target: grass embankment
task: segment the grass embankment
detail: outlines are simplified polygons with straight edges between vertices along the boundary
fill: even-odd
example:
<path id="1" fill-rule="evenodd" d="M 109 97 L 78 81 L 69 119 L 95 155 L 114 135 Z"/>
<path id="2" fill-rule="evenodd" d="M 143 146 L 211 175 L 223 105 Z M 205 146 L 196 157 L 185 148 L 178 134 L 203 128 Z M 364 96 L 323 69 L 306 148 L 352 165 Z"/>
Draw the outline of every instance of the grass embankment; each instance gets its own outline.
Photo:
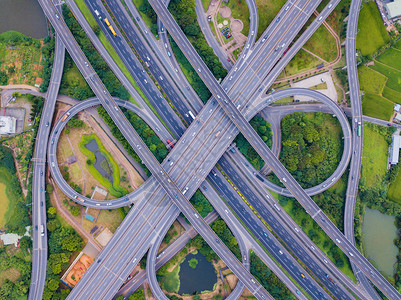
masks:
<path id="1" fill-rule="evenodd" d="M 401 204 L 401 196 L 400 198 L 401 192 L 401 172 L 399 171 L 395 180 L 390 186 L 388 190 L 388 194 L 387 195 L 389 199 L 390 200 L 399 204 Z"/>
<path id="2" fill-rule="evenodd" d="M 361 10 L 359 15 L 358 24 L 358 29 L 359 31 L 357 35 L 356 48 L 360 51 L 363 56 L 370 55 L 374 54 L 378 49 L 384 45 L 389 42 L 389 36 L 386 30 L 375 2 L 373 1 L 371 2 L 364 2 Z"/>
<path id="3" fill-rule="evenodd" d="M 256 3 L 258 11 L 259 19 L 258 30 L 257 35 L 257 39 L 262 35 L 264 31 L 273 20 L 282 7 L 286 2 L 286 0 L 257 0 Z"/>
<path id="4" fill-rule="evenodd" d="M 313 68 L 322 63 L 322 61 L 305 51 L 306 50 L 301 49 L 291 60 L 284 70 L 286 76 L 290 76 Z"/>
<path id="5" fill-rule="evenodd" d="M 135 81 L 114 49 L 102 31 L 98 34 L 99 39 L 108 52 L 121 70 L 140 95 L 146 100 L 145 96 Z M 95 19 L 91 13 L 83 0 L 75 0 L 75 1 L 81 12 L 85 18 L 92 28 L 92 29 L 98 27 L 97 23 Z M 135 100 L 130 95 L 130 101 L 137 104 Z"/>
<path id="6" fill-rule="evenodd" d="M 384 175 L 385 177 L 386 170 L 388 147 L 388 145 L 384 137 L 377 131 L 372 127 L 368 126 L 364 126 L 363 133 L 363 149 L 362 158 L 361 179 L 361 183 L 370 188 L 374 188 L 380 182 L 382 182 Z"/>
<path id="7" fill-rule="evenodd" d="M 120 174 L 119 169 L 117 164 L 109 152 L 105 148 L 103 144 L 99 138 L 95 134 L 81 136 L 81 140 L 78 145 L 81 152 L 88 157 L 91 162 L 90 164 L 86 163 L 86 166 L 94 178 L 99 181 L 102 185 L 106 187 L 113 196 L 117 197 L 121 197 L 127 193 L 127 190 L 120 185 Z M 103 155 L 107 161 L 108 165 L 111 170 L 113 178 L 113 184 L 106 178 L 101 175 L 96 169 L 93 165 L 96 160 L 94 153 L 84 146 L 94 139 L 99 147 L 98 149 Z"/>

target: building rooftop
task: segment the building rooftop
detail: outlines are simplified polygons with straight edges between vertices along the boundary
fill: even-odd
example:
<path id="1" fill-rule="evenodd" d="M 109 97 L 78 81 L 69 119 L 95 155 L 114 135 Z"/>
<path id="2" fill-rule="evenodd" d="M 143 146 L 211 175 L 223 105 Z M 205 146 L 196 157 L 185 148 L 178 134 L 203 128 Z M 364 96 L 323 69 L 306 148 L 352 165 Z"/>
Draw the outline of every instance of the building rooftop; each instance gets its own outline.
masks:
<path id="1" fill-rule="evenodd" d="M 399 151 L 401 147 L 401 136 L 395 135 L 392 138 L 392 144 L 390 154 L 390 163 L 393 164 L 397 164 L 399 160 Z"/>
<path id="2" fill-rule="evenodd" d="M 395 0 L 392 2 L 386 3 L 385 6 L 386 11 L 388 16 L 390 19 L 395 18 L 401 16 L 401 0 Z"/>
<path id="3" fill-rule="evenodd" d="M 16 131 L 16 118 L 7 116 L 0 116 L 0 134 L 14 134 Z"/>

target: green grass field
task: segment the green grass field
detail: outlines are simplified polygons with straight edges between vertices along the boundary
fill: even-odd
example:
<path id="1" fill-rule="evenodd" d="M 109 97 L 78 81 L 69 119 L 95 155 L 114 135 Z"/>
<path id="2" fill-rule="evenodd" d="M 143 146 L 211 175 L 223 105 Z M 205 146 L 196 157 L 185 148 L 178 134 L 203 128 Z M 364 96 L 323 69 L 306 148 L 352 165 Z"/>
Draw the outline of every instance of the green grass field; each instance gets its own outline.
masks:
<path id="1" fill-rule="evenodd" d="M 324 26 L 320 26 L 307 42 L 304 46 L 304 48 L 310 51 L 328 62 L 334 61 L 337 56 L 336 42 L 334 38 L 330 33 Z"/>
<path id="2" fill-rule="evenodd" d="M 315 67 L 319 64 L 323 62 L 302 49 L 294 56 L 294 57 L 285 68 L 286 76 L 290 76 Z"/>
<path id="3" fill-rule="evenodd" d="M 392 47 L 388 49 L 375 59 L 382 63 L 397 69 L 401 71 L 401 51 L 395 48 L 392 48 Z"/>
<path id="4" fill-rule="evenodd" d="M 257 9 L 258 9 L 259 22 L 258 26 L 257 39 L 261 36 L 264 31 L 273 20 L 281 8 L 286 2 L 285 0 L 256 0 Z"/>
<path id="5" fill-rule="evenodd" d="M 388 80 L 386 85 L 390 88 L 399 92 L 401 92 L 401 71 L 399 71 L 377 61 L 376 60 L 375 65 L 370 66 L 372 69 L 377 71 L 381 73 L 386 76 Z"/>
<path id="6" fill-rule="evenodd" d="M 359 31 L 357 35 L 356 48 L 361 51 L 362 55 L 371 55 L 375 53 L 378 49 L 384 45 L 389 42 L 389 37 L 382 20 L 380 14 L 374 1 L 370 2 L 364 2 L 359 15 L 358 26 Z"/>
<path id="7" fill-rule="evenodd" d="M 366 92 L 367 93 L 371 93 L 381 95 L 387 80 L 387 77 L 378 72 L 375 71 L 363 65 L 361 65 L 358 69 L 358 75 L 359 79 L 360 89 Z"/>
<path id="8" fill-rule="evenodd" d="M 383 90 L 383 97 L 384 97 L 396 103 L 401 103 L 401 93 L 390 88 L 386 86 L 385 86 Z"/>
<path id="9" fill-rule="evenodd" d="M 390 101 L 387 99 L 375 94 L 366 93 L 363 98 L 362 106 L 363 112 L 363 114 L 369 116 L 385 120 L 389 120 L 393 112 L 393 109 L 394 103 Z"/>
<path id="10" fill-rule="evenodd" d="M 178 292 L 180 288 L 180 280 L 179 276 L 180 268 L 180 264 L 178 264 L 173 270 L 172 272 L 166 272 L 166 274 L 167 275 L 163 276 L 162 284 L 162 288 L 168 292 L 177 293 L 179 293 Z"/>
<path id="11" fill-rule="evenodd" d="M 0 182 L 0 228 L 4 228 L 5 223 L 5 217 L 9 204 L 9 200 L 6 194 L 6 186 L 4 183 Z"/>
<path id="12" fill-rule="evenodd" d="M 388 145 L 386 141 L 383 136 L 372 128 L 368 126 L 364 126 L 363 133 L 363 149 L 362 160 L 361 177 L 361 181 L 366 187 L 370 188 L 374 188 L 378 183 L 378 182 L 382 182 L 383 177 L 385 174 L 387 161 Z"/>
<path id="13" fill-rule="evenodd" d="M 148 27 L 149 28 L 151 28 L 153 24 L 152 21 L 149 16 L 143 13 L 139 10 L 140 6 L 144 3 L 145 0 L 132 0 L 132 1 L 136 7 L 145 23 Z"/>

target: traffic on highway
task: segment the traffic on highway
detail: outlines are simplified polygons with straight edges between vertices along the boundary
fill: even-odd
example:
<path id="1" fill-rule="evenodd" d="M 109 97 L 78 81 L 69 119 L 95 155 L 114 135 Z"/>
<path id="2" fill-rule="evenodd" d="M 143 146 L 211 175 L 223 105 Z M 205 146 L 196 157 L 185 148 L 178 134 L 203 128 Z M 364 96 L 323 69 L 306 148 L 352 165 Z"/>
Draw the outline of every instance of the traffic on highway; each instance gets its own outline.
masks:
<path id="1" fill-rule="evenodd" d="M 190 240 L 199 234 L 239 281 L 226 299 L 239 299 L 246 288 L 256 299 L 274 299 L 270 292 L 250 269 L 250 253 L 254 252 L 297 299 L 380 299 L 373 285 L 389 299 L 401 299 L 401 295 L 355 246 L 354 229 L 354 214 L 361 168 L 362 152 L 362 110 L 356 58 L 356 36 L 361 0 L 352 0 L 347 27 L 346 53 L 351 109 L 346 112 L 329 97 L 313 89 L 301 88 L 285 88 L 265 94 L 287 65 L 339 4 L 339 0 L 328 1 L 314 19 L 301 31 L 322 1 L 288 0 L 257 40 L 259 16 L 255 0 L 247 0 L 250 18 L 248 37 L 236 62 L 232 61 L 215 39 L 201 1 L 195 0 L 198 21 L 208 43 L 229 73 L 221 81 L 216 79 L 168 9 L 168 1 L 148 0 L 157 17 L 157 40 L 131 0 L 81 1 L 137 85 L 129 81 L 101 41 L 75 1 L 65 1 L 88 37 L 136 103 L 112 97 L 79 45 L 62 17 L 61 4 L 47 0 L 37 0 L 56 34 L 53 69 L 39 128 L 33 157 L 32 222 L 33 257 L 29 299 L 42 299 L 46 280 L 48 240 L 44 186 L 48 175 L 66 197 L 87 208 L 111 210 L 127 206 L 131 207 L 121 224 L 68 295 L 66 299 L 112 299 L 122 295 L 125 299 L 147 280 L 155 299 L 168 299 L 158 282 L 156 272 L 185 247 Z M 65 179 L 56 158 L 61 135 L 68 122 L 79 113 L 101 105 L 151 174 L 142 185 L 130 193 L 112 200 L 96 200 L 77 192 Z M 335 171 L 323 182 L 308 189 L 303 189 L 278 158 L 281 146 L 278 127 L 270 149 L 250 124 L 249 120 L 268 107 L 273 107 L 280 118 L 295 111 L 326 111 L 337 118 L 342 130 L 342 155 Z M 350 261 L 358 283 L 354 282 L 333 263 L 283 209 L 270 191 L 295 199 Z M 63 71 L 66 50 L 95 96 L 73 105 L 55 121 L 54 114 Z M 344 235 L 311 197 L 332 187 L 349 168 L 349 172 L 344 214 Z M 167 157 L 160 164 L 126 117 L 125 110 L 131 111 L 143 119 L 169 149 Z M 235 150 L 234 139 L 241 132 L 285 188 L 271 182 L 254 168 L 243 154 Z M 170 38 L 176 43 L 192 67 L 212 94 L 206 105 L 201 101 L 173 53 Z M 218 218 L 223 219 L 238 243 L 241 257 L 236 256 L 209 225 Z M 163 253 L 158 253 L 164 237 L 180 214 L 189 222 L 186 233 L 167 246 Z M 199 189 L 215 210 L 203 219 L 190 200 Z M 273 106 L 278 100 L 298 95 L 314 99 L 314 104 Z M 131 277 L 134 269 L 145 255 L 147 261 L 145 269 Z"/>

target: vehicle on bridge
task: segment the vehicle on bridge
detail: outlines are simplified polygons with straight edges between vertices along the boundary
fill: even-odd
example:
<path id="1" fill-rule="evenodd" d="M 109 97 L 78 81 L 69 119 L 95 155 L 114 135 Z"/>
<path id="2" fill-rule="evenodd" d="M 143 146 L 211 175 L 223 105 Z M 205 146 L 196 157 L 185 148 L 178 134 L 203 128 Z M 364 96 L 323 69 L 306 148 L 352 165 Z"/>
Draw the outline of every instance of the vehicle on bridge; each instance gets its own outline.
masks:
<path id="1" fill-rule="evenodd" d="M 173 148 L 175 146 L 168 138 L 167 143 Z"/>
<path id="2" fill-rule="evenodd" d="M 67 119 L 70 114 L 70 112 L 67 112 L 63 117 L 61 121 L 63 122 Z"/>

